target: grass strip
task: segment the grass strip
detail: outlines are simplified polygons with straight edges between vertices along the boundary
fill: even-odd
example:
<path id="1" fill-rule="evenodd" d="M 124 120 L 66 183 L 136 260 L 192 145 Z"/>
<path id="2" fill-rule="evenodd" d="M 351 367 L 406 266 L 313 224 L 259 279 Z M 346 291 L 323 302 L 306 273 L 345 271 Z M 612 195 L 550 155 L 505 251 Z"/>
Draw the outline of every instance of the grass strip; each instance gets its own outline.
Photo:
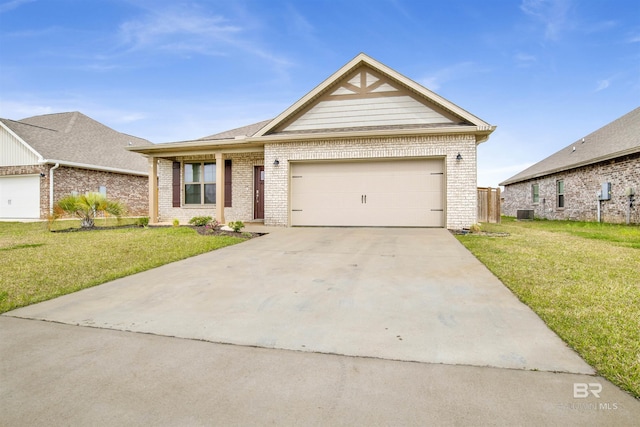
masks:
<path id="1" fill-rule="evenodd" d="M 502 224 L 483 224 L 482 228 L 487 234 L 473 234 L 457 236 L 459 240 L 505 284 L 522 301 L 530 307 L 566 342 L 603 376 L 638 398 L 640 394 L 640 259 L 640 227 L 606 224 L 562 221 L 542 221 L 520 222 L 505 217 Z M 509 233 L 509 237 L 494 237 L 490 233 Z"/>
<path id="2" fill-rule="evenodd" d="M 3 252 L 0 258 L 0 313 L 62 295 L 203 253 L 241 242 L 246 239 L 228 236 L 203 236 L 188 227 L 107 229 L 84 232 L 50 233 L 42 223 L 0 223 L 0 248 Z"/>

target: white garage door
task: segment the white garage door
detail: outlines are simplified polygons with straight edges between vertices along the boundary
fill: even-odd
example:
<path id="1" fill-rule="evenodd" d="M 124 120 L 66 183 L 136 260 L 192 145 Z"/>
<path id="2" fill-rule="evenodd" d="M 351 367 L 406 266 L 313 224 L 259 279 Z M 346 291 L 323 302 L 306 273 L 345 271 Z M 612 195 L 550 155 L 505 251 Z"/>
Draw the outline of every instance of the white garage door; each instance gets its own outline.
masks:
<path id="1" fill-rule="evenodd" d="M 291 225 L 296 226 L 383 226 L 444 227 L 444 179 L 442 159 L 412 159 L 410 160 L 376 161 L 366 161 L 295 163 L 291 164 Z"/>
<path id="2" fill-rule="evenodd" d="M 0 218 L 6 219 L 9 218 L 21 219 L 40 218 L 40 176 L 18 176 L 0 177 Z"/>

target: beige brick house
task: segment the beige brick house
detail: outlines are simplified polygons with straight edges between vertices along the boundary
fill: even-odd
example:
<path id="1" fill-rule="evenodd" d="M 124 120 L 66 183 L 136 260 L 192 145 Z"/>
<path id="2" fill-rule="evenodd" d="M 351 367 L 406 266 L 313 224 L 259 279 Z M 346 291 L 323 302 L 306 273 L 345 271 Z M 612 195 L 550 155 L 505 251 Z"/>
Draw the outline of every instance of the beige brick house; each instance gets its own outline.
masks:
<path id="1" fill-rule="evenodd" d="M 195 216 L 210 215 L 222 222 L 233 220 L 262 221 L 269 226 L 407 226 L 463 228 L 476 222 L 476 146 L 488 138 L 495 128 L 477 117 L 366 55 L 360 54 L 274 119 L 196 140 L 162 144 L 130 149 L 148 156 L 150 177 L 150 216 L 152 222 L 178 220 L 183 222 Z"/>
<path id="2" fill-rule="evenodd" d="M 72 193 L 101 192 L 110 198 L 124 202 L 132 215 L 145 215 L 148 211 L 148 173 L 146 160 L 124 148 L 132 146 L 136 147 L 152 145 L 149 141 L 118 132 L 78 112 L 69 112 L 36 116 L 17 121 L 0 118 L 0 219 L 31 219 L 46 218 L 56 201 Z"/>
<path id="3" fill-rule="evenodd" d="M 505 215 L 516 216 L 519 210 L 533 211 L 535 218 L 562 219 L 624 223 L 640 223 L 640 210 L 637 202 L 630 206 L 630 193 L 636 193 L 633 197 L 637 199 L 640 188 L 640 108 L 637 108 L 618 119 L 572 143 L 500 184 L 505 186 L 502 210 Z"/>

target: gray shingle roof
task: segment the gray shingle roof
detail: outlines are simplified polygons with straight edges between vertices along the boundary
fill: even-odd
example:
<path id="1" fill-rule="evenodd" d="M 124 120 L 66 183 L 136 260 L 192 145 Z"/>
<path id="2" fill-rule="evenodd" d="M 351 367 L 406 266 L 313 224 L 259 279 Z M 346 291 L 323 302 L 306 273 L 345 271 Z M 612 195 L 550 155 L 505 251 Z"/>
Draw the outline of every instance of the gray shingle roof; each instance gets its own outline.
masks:
<path id="1" fill-rule="evenodd" d="M 247 137 L 253 136 L 256 132 L 272 121 L 272 119 L 270 119 L 242 127 L 207 136 L 199 139 L 202 140 L 210 140 L 229 139 L 233 139 L 244 136 Z"/>
<path id="2" fill-rule="evenodd" d="M 640 106 L 625 115 L 586 136 L 581 138 L 557 152 L 499 184 L 507 185 L 595 163 L 629 154 L 640 152 Z"/>
<path id="3" fill-rule="evenodd" d="M 139 154 L 125 150 L 126 147 L 153 145 L 150 141 L 118 132 L 94 120 L 79 112 L 67 112 L 30 117 L 17 121 L 5 119 L 0 119 L 8 127 L 35 150 L 44 158 L 69 162 L 134 171 L 146 173 L 148 169 L 147 159 Z"/>

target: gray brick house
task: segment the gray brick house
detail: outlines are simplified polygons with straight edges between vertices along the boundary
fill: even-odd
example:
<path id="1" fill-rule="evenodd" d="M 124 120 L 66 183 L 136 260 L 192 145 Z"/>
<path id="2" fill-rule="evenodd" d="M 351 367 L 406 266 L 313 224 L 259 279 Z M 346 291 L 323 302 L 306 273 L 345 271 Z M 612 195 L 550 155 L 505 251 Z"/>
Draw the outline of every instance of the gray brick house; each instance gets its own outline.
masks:
<path id="1" fill-rule="evenodd" d="M 139 147 L 152 145 L 149 141 L 118 132 L 78 112 L 70 112 L 36 116 L 16 121 L 7 119 L 0 119 L 0 219 L 29 219 L 46 218 L 56 200 L 73 193 L 102 192 L 108 197 L 126 203 L 132 215 L 145 215 L 148 211 L 148 175 L 146 159 L 125 149 L 132 146 Z"/>
<path id="2" fill-rule="evenodd" d="M 144 154 L 149 160 L 150 218 L 152 222 L 186 221 L 195 216 L 210 215 L 222 222 L 233 220 L 262 221 L 269 226 L 421 226 L 457 228 L 467 227 L 476 222 L 476 146 L 487 140 L 495 127 L 368 56 L 360 54 L 275 118 L 248 126 L 194 140 L 132 148 L 133 152 Z"/>
<path id="3" fill-rule="evenodd" d="M 627 222 L 640 223 L 640 212 L 637 201 L 631 209 L 629 202 L 629 193 L 634 191 L 636 200 L 640 189 L 640 107 L 572 143 L 500 184 L 504 186 L 502 211 L 505 215 L 516 216 L 518 210 L 532 210 L 537 218 L 597 221 L 599 211 L 600 221 L 620 223 Z"/>

